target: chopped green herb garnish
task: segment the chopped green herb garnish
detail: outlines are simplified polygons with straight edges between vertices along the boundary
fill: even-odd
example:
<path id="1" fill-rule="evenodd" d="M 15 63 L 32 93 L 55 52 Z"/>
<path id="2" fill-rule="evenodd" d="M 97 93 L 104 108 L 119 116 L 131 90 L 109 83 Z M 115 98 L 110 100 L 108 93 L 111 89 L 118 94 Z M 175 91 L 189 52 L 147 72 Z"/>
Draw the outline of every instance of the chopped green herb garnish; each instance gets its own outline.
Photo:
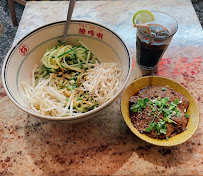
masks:
<path id="1" fill-rule="evenodd" d="M 157 101 L 157 99 L 152 99 L 154 100 L 151 100 L 150 104 L 156 103 Z"/>
<path id="2" fill-rule="evenodd" d="M 82 100 L 82 98 L 80 97 L 78 97 L 77 100 Z"/>
<path id="3" fill-rule="evenodd" d="M 167 101 L 171 100 L 170 99 L 170 97 L 165 97 L 164 99 Z"/>
<path id="4" fill-rule="evenodd" d="M 69 98 L 66 98 L 66 101 L 69 101 Z"/>
<path id="5" fill-rule="evenodd" d="M 158 117 L 158 115 L 156 115 L 156 114 L 152 112 L 151 114 L 155 117 Z"/>
<path id="6" fill-rule="evenodd" d="M 146 130 L 146 132 L 150 132 L 151 130 L 155 130 L 157 133 L 157 135 L 166 134 L 167 132 L 167 123 L 172 123 L 177 124 L 172 118 L 173 116 L 177 116 L 177 117 L 181 116 L 181 112 L 180 111 L 177 107 L 179 105 L 180 101 L 177 99 L 169 103 L 170 97 L 160 98 L 162 97 L 158 97 L 150 100 L 148 98 L 138 99 L 136 103 L 130 108 L 131 111 L 136 112 L 140 112 L 148 106 L 151 108 L 151 112 L 146 112 L 148 116 L 152 116 L 154 117 L 152 121 L 148 123 L 148 127 L 144 130 Z M 189 118 L 189 114 L 185 114 L 185 118 Z M 161 89 L 164 91 L 167 89 L 164 87 Z M 157 123 L 157 118 L 160 121 L 158 122 Z M 154 94 L 157 95 L 158 95 L 158 93 Z M 161 115 L 161 116 L 158 115 L 162 114 Z M 167 138 L 166 138 L 167 140 L 169 139 Z"/>
<path id="7" fill-rule="evenodd" d="M 172 111 L 172 115 L 176 115 L 176 111 Z"/>
<path id="8" fill-rule="evenodd" d="M 152 110 L 154 113 L 156 111 L 156 107 L 155 106 Z"/>
<path id="9" fill-rule="evenodd" d="M 168 104 L 166 103 L 170 100 L 169 99 L 167 96 L 166 98 L 162 98 L 161 101 L 162 105 L 167 106 Z"/>
<path id="10" fill-rule="evenodd" d="M 189 114 L 186 113 L 185 116 L 187 118 L 189 118 Z"/>
<path id="11" fill-rule="evenodd" d="M 165 91 L 167 89 L 164 87 L 163 86 L 162 91 Z"/>
<path id="12" fill-rule="evenodd" d="M 172 102 L 176 105 L 180 104 L 179 103 L 179 100 L 177 98 L 176 100 Z"/>
<path id="13" fill-rule="evenodd" d="M 146 132 L 150 132 L 150 128 L 146 128 Z"/>
<path id="14" fill-rule="evenodd" d="M 150 122 L 148 123 L 150 130 L 154 130 L 156 127 L 156 122 Z"/>
<path id="15" fill-rule="evenodd" d="M 78 87 L 78 85 L 77 84 L 73 84 L 72 88 L 74 89 Z"/>
<path id="16" fill-rule="evenodd" d="M 147 131 L 145 132 L 150 132 L 152 130 L 156 130 L 157 131 L 157 135 L 164 134 L 168 133 L 167 132 L 167 127 L 166 129 L 167 123 L 166 125 L 164 121 L 159 121 L 161 122 L 149 122 L 148 124 L 149 128 L 144 129 Z"/>
<path id="17" fill-rule="evenodd" d="M 141 99 L 137 100 L 137 103 L 133 105 L 132 106 L 130 109 L 131 111 L 136 112 L 141 112 L 141 110 L 146 108 L 146 105 L 148 101 L 149 103 L 149 99 L 147 98 L 143 98 L 145 99 Z"/>
<path id="18" fill-rule="evenodd" d="M 137 104 L 135 104 L 130 108 L 131 111 L 136 112 L 137 112 L 139 107 L 141 106 Z"/>
<path id="19" fill-rule="evenodd" d="M 69 91 L 72 91 L 73 89 L 70 85 L 68 88 Z"/>
<path id="20" fill-rule="evenodd" d="M 138 110 L 138 112 L 141 112 L 141 107 L 139 107 Z"/>
<path id="21" fill-rule="evenodd" d="M 165 118 L 164 116 L 164 120 L 165 122 L 177 124 L 176 122 L 172 120 L 169 116 L 166 116 Z"/>
<path id="22" fill-rule="evenodd" d="M 181 116 L 181 114 L 179 110 L 178 109 L 176 116 L 179 117 Z"/>

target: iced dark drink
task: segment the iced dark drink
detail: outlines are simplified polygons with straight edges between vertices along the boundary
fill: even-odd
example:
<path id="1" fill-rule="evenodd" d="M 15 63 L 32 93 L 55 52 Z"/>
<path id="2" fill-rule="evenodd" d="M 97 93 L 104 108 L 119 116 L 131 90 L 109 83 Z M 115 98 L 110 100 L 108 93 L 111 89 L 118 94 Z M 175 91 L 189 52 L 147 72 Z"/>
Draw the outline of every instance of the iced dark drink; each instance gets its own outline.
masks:
<path id="1" fill-rule="evenodd" d="M 150 36 L 146 29 L 139 29 L 137 30 L 136 49 L 136 57 L 138 65 L 142 68 L 147 69 L 154 69 L 164 53 L 168 46 L 173 36 L 177 30 L 177 26 L 173 29 L 172 30 L 172 25 L 167 24 L 172 22 L 166 18 L 162 17 L 162 21 L 157 24 L 156 19 L 162 15 L 166 15 L 167 16 L 171 18 L 177 23 L 174 18 L 171 17 L 165 14 L 161 13 L 162 14 L 157 14 L 157 16 L 155 16 L 155 21 L 153 21 L 148 24 L 147 24 L 150 28 L 151 32 Z M 160 24 L 163 20 L 166 23 L 166 26 Z M 155 13 L 159 13 L 161 12 L 152 12 Z"/>
<path id="2" fill-rule="evenodd" d="M 154 68 L 168 46 L 168 43 L 162 42 L 152 42 L 156 39 L 154 39 L 150 41 L 144 39 L 142 40 L 141 41 L 137 35 L 136 45 L 137 51 L 136 55 L 137 61 L 140 66 L 144 68 Z M 165 37 L 169 37 L 170 35 L 169 31 L 164 27 L 160 25 L 154 24 L 149 24 L 150 30 L 151 28 L 151 33 L 152 37 L 159 37 L 157 38 Z M 147 32 L 143 30 L 142 30 L 142 32 Z"/>

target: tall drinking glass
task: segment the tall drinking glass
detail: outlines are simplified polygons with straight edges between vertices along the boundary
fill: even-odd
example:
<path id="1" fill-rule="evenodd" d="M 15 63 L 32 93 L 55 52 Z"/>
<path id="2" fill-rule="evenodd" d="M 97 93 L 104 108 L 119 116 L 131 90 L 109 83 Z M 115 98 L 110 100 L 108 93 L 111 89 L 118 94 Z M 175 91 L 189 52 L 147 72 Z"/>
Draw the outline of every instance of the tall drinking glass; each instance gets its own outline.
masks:
<path id="1" fill-rule="evenodd" d="M 164 53 L 168 46 L 172 38 L 177 31 L 178 27 L 178 24 L 176 20 L 172 17 L 164 13 L 160 12 L 154 12 L 156 11 L 152 12 L 150 13 L 152 13 L 154 17 L 154 21 L 143 23 L 142 22 L 138 16 L 136 20 L 136 24 L 147 24 L 150 27 L 151 31 L 151 36 L 146 30 L 142 28 L 138 28 L 137 30 L 136 49 L 136 56 L 137 62 L 140 67 L 144 69 L 150 69 L 148 70 L 154 69 L 157 65 L 160 59 Z"/>

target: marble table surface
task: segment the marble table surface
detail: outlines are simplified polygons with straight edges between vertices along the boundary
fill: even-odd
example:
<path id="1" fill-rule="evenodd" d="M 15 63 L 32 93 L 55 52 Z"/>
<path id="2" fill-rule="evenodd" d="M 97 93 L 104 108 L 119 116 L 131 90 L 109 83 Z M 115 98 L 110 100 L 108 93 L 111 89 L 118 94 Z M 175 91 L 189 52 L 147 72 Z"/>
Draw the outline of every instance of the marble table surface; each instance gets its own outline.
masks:
<path id="1" fill-rule="evenodd" d="M 6 94 L 0 82 L 0 175 L 13 175 L 17 176 L 38 175 L 42 176 L 47 175 L 147 175 L 154 175 L 158 174 L 167 175 L 203 175 L 203 124 L 202 120 L 203 116 L 203 65 L 202 61 L 203 55 L 203 32 L 190 0 L 132 0 L 130 1 L 77 1 L 73 15 L 73 19 L 80 19 L 93 21 L 109 27 L 120 35 L 128 45 L 133 58 L 133 67 L 129 83 L 133 80 L 143 75 L 143 73 L 138 67 L 135 62 L 135 53 L 136 31 L 132 26 L 132 18 L 134 13 L 141 9 L 155 10 L 165 12 L 170 14 L 176 18 L 179 24 L 179 28 L 158 66 L 157 75 L 163 76 L 175 80 L 187 88 L 197 101 L 200 112 L 200 122 L 199 127 L 193 137 L 183 144 L 173 147 L 168 148 L 155 146 L 145 142 L 133 135 L 123 120 L 120 110 L 120 97 L 100 116 L 81 123 L 69 124 L 62 124 L 54 122 L 48 122 L 42 121 L 23 112 L 13 104 Z M 68 2 L 64 1 L 39 1 L 37 2 L 28 2 L 25 8 L 14 42 L 15 43 L 23 36 L 34 29 L 48 23 L 60 20 L 65 20 L 68 6 Z"/>

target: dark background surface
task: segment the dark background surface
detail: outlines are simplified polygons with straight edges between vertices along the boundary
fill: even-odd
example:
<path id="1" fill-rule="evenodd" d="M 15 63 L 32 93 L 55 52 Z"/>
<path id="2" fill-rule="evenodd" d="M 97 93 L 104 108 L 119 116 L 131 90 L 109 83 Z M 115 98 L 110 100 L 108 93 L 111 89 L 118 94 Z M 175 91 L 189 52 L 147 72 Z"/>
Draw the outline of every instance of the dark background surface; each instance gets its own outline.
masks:
<path id="1" fill-rule="evenodd" d="M 3 60 L 5 57 L 12 44 L 12 42 L 15 36 L 17 29 L 17 27 L 14 27 L 12 23 L 10 12 L 7 0 L 0 0 L 0 20 L 2 23 L 4 27 L 4 32 L 0 39 L 0 71 L 1 69 Z M 203 26 L 203 1 L 201 0 L 191 0 L 198 17 L 202 26 Z M 23 13 L 24 7 L 23 5 L 16 3 L 15 4 L 16 14 L 18 21 L 19 22 Z"/>

